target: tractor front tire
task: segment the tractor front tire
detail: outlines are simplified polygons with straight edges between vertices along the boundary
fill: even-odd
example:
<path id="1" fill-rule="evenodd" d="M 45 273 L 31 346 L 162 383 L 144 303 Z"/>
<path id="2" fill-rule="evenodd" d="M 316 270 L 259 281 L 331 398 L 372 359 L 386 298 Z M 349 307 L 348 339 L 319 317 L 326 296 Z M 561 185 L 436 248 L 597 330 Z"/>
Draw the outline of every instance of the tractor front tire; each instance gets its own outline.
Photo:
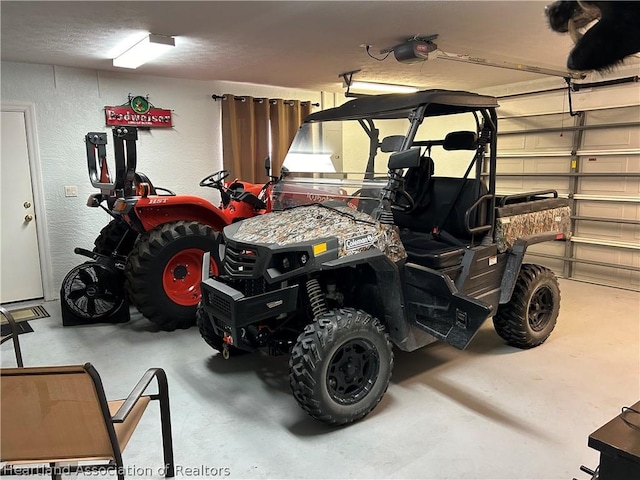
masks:
<path id="1" fill-rule="evenodd" d="M 347 308 L 343 308 L 320 315 L 300 334 L 290 356 L 290 383 L 293 394 L 300 406 L 315 419 L 331 425 L 343 425 L 359 420 L 369 413 L 380 401 L 388 387 L 393 366 L 393 354 L 388 332 L 379 320 L 363 311 Z"/>
<path id="2" fill-rule="evenodd" d="M 117 250 L 117 254 L 127 256 L 131 252 L 138 237 L 138 233 L 134 230 L 122 219 L 112 219 L 106 226 L 102 228 L 97 238 L 95 239 L 93 251 L 104 255 L 111 256 Z"/>
<path id="3" fill-rule="evenodd" d="M 545 267 L 533 264 L 523 264 L 515 285 L 511 300 L 506 304 L 500 305 L 496 314 L 493 319 L 495 330 L 508 344 L 521 349 L 529 349 L 540 345 L 549 337 L 556 324 L 560 306 L 560 289 L 556 278 L 552 271 Z"/>
<path id="4" fill-rule="evenodd" d="M 194 221 L 178 221 L 167 223 L 141 235 L 129 256 L 125 271 L 127 290 L 130 298 L 144 316 L 164 330 L 171 331 L 177 328 L 188 328 L 196 324 L 196 311 L 200 298 L 200 285 L 202 274 L 202 256 L 205 251 L 213 252 L 211 259 L 211 269 L 214 275 L 218 275 L 218 266 L 215 259 L 218 247 L 218 233 L 213 231 L 211 227 Z"/>

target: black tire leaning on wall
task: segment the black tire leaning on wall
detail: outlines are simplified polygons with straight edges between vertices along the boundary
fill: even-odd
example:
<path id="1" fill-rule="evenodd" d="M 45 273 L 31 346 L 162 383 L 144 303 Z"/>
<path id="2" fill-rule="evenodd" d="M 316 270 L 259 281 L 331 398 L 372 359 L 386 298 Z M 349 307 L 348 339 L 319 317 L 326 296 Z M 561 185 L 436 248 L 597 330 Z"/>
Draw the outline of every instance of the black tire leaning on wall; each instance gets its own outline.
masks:
<path id="1" fill-rule="evenodd" d="M 506 304 L 500 305 L 496 314 L 493 319 L 495 330 L 508 344 L 521 349 L 527 349 L 535 347 L 543 343 L 550 335 L 556 324 L 560 306 L 560 291 L 557 279 L 551 270 L 545 267 L 533 264 L 523 264 L 516 282 L 511 300 Z"/>
<path id="2" fill-rule="evenodd" d="M 375 408 L 388 388 L 394 361 L 391 342 L 385 328 L 379 320 L 364 311 L 346 308 L 323 313 L 300 334 L 290 356 L 290 383 L 293 394 L 300 406 L 310 415 L 316 419 L 332 425 L 343 425 L 359 420 Z"/>
<path id="3" fill-rule="evenodd" d="M 125 272 L 127 290 L 131 299 L 143 315 L 164 330 L 171 331 L 177 328 L 188 328 L 196 324 L 196 311 L 200 298 L 200 290 L 202 255 L 205 251 L 217 252 L 218 244 L 218 234 L 207 225 L 192 221 L 179 221 L 167 223 L 141 235 L 129 256 Z M 212 262 L 216 262 L 212 254 Z"/>

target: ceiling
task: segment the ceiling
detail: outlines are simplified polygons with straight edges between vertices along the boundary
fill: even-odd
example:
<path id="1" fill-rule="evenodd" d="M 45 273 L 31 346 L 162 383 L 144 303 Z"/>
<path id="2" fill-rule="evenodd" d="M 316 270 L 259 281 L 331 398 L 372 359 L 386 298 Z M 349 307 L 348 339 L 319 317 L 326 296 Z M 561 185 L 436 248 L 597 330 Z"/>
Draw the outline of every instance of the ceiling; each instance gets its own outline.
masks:
<path id="1" fill-rule="evenodd" d="M 0 5 L 1 23 L 1 59 L 7 61 L 46 64 L 179 78 L 241 82 L 325 91 L 342 91 L 340 73 L 361 69 L 354 79 L 413 85 L 418 87 L 473 90 L 542 78 L 539 74 L 480 65 L 473 65 L 439 59 L 432 53 L 428 61 L 410 65 L 397 62 L 392 54 L 383 62 L 368 56 L 362 45 L 371 44 L 371 52 L 380 58 L 379 51 L 415 36 L 438 34 L 436 42 L 440 50 L 450 53 L 470 55 L 496 62 L 514 62 L 563 70 L 572 43 L 567 36 L 554 33 L 547 27 L 544 14 L 545 1 L 154 1 L 133 2 L 101 1 L 56 2 L 2 1 Z M 114 68 L 111 63 L 112 56 L 124 50 L 123 42 L 134 37 L 141 38 L 145 32 L 176 36 L 176 46 L 171 52 L 135 70 Z"/>

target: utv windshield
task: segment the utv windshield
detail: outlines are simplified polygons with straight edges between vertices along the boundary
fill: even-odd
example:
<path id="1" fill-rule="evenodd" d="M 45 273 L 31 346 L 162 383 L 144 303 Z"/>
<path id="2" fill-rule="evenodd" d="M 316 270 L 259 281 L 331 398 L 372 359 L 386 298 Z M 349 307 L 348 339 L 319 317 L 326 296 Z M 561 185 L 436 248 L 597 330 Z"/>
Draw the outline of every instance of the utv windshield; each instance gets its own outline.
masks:
<path id="1" fill-rule="evenodd" d="M 333 206 L 346 206 L 370 213 L 377 204 L 380 193 L 387 181 L 387 165 L 390 154 L 399 150 L 409 125 L 406 119 L 393 120 L 361 121 L 356 120 L 304 123 L 299 130 L 283 162 L 284 179 L 274 188 L 274 207 L 280 209 L 308 204 L 329 202 Z"/>
<path id="2" fill-rule="evenodd" d="M 408 109 L 405 118 L 389 118 L 336 120 L 306 123 L 301 126 L 284 160 L 283 171 L 288 172 L 274 190 L 274 208 L 281 209 L 308 204 L 330 202 L 334 206 L 347 206 L 370 214 L 377 207 L 382 188 L 387 184 L 388 162 L 390 154 L 419 145 L 422 154 L 431 154 L 431 147 L 425 146 L 432 140 L 440 140 L 455 127 L 477 131 L 477 118 L 470 112 L 442 117 L 425 118 L 416 129 L 410 145 L 405 145 L 405 137 L 411 132 Z M 434 155 L 438 158 L 435 175 L 463 177 L 474 152 L 444 151 L 441 140 L 434 149 Z"/>

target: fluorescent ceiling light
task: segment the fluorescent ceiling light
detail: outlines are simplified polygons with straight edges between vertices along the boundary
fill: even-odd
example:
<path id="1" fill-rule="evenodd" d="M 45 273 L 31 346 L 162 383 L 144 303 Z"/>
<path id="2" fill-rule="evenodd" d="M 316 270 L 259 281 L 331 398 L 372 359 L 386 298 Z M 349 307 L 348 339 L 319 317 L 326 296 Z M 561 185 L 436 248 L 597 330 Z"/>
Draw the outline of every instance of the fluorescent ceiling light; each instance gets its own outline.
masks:
<path id="1" fill-rule="evenodd" d="M 119 56 L 113 59 L 113 65 L 118 67 L 135 69 L 141 65 L 156 58 L 170 49 L 175 46 L 175 39 L 169 36 L 150 34 L 144 38 Z"/>
<path id="2" fill-rule="evenodd" d="M 355 80 L 350 83 L 350 88 L 356 90 L 361 90 L 381 92 L 390 93 L 413 93 L 418 91 L 418 88 L 404 85 L 397 85 L 380 83 L 360 81 L 355 81 Z"/>

